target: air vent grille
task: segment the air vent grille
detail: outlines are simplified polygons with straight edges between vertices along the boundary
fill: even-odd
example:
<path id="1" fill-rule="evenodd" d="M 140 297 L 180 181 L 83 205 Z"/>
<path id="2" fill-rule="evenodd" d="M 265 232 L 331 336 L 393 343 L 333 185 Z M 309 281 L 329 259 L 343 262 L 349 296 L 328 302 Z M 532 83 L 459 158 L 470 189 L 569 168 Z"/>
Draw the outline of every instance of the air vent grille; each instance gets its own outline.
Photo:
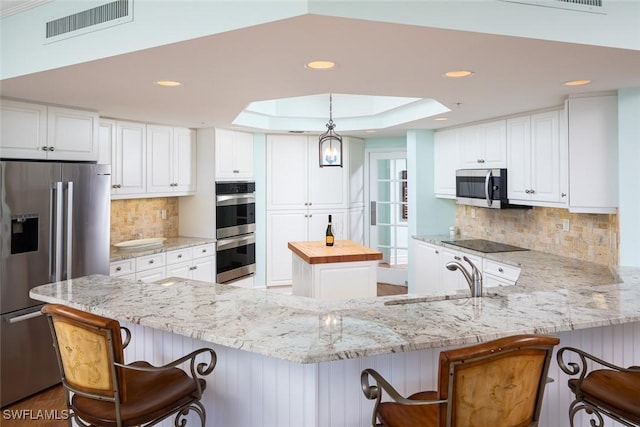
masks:
<path id="1" fill-rule="evenodd" d="M 117 0 L 77 13 L 50 21 L 46 23 L 46 41 L 52 41 L 65 38 L 130 21 L 132 20 L 132 0 Z"/>
<path id="2" fill-rule="evenodd" d="M 607 14 L 604 0 L 499 0 L 501 1 L 511 3 L 518 3 L 533 6 L 539 6 L 553 8 L 600 14 Z"/>
<path id="3" fill-rule="evenodd" d="M 562 3 L 566 3 L 579 5 L 597 7 L 602 7 L 602 0 L 555 0 Z"/>

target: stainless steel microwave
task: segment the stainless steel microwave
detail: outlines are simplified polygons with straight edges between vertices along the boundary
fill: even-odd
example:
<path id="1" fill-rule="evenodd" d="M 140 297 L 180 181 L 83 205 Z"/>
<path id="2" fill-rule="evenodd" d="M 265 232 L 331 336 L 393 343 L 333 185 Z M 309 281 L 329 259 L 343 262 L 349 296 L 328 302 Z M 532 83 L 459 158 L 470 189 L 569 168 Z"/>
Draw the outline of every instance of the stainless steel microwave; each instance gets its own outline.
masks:
<path id="1" fill-rule="evenodd" d="M 456 171 L 456 200 L 458 204 L 497 209 L 511 207 L 508 202 L 507 193 L 507 169 L 461 169 Z"/>

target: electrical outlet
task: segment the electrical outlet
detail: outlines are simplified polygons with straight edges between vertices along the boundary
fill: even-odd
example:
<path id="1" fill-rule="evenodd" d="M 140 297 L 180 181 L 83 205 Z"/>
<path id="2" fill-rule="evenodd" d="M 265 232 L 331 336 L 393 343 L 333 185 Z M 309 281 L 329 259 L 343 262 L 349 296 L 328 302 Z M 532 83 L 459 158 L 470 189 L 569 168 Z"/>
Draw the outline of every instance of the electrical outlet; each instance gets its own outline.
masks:
<path id="1" fill-rule="evenodd" d="M 476 210 L 477 209 L 473 208 L 471 210 L 471 218 L 476 218 Z"/>
<path id="2" fill-rule="evenodd" d="M 562 224 L 562 230 L 565 231 L 565 232 L 570 230 L 570 220 L 568 219 L 563 219 Z"/>

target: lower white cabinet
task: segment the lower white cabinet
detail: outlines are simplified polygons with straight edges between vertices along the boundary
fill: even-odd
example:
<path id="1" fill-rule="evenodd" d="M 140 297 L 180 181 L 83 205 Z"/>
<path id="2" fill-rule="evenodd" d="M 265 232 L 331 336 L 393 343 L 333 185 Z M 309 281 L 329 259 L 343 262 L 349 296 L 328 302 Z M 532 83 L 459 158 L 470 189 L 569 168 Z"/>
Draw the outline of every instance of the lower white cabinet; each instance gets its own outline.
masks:
<path id="1" fill-rule="evenodd" d="M 191 247 L 176 249 L 164 252 L 112 262 L 110 268 L 110 275 L 145 282 L 151 282 L 170 277 L 175 277 L 208 282 L 215 282 L 215 247 L 213 243 L 210 243 Z"/>
<path id="2" fill-rule="evenodd" d="M 289 241 L 313 241 L 324 240 L 329 214 L 332 214 L 332 227 L 335 240 L 343 240 L 348 238 L 346 233 L 347 219 L 347 209 L 341 210 L 323 210 L 313 211 L 295 210 L 291 211 L 283 210 L 267 211 L 267 218 L 267 285 L 288 285 L 292 283 L 292 253 L 288 246 Z"/>
<path id="3" fill-rule="evenodd" d="M 459 261 L 471 274 L 471 266 L 462 258 L 466 256 L 483 273 L 483 286 L 487 288 L 495 286 L 502 286 L 515 285 L 520 273 L 520 268 L 442 246 L 413 239 L 415 258 L 414 283 L 410 285 L 410 292 L 418 294 L 443 294 L 450 293 L 460 290 L 469 290 L 468 284 L 463 274 L 459 270 L 451 271 L 446 268 L 446 264 L 453 261 Z"/>

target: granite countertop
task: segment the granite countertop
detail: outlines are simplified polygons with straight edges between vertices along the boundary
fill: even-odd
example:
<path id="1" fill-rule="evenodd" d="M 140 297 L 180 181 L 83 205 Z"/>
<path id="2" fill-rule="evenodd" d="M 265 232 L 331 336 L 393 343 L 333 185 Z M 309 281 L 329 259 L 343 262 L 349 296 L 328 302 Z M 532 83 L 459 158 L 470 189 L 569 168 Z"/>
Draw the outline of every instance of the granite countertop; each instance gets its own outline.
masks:
<path id="1" fill-rule="evenodd" d="M 414 239 L 460 251 L 521 268 L 521 272 L 516 285 L 514 292 L 519 292 L 524 289 L 551 290 L 555 289 L 559 286 L 590 285 L 608 284 L 620 282 L 619 276 L 607 266 L 586 262 L 570 258 L 533 250 L 509 252 L 485 253 L 475 251 L 446 243 L 451 240 L 448 235 L 419 235 L 413 237 Z M 456 240 L 465 240 L 465 236 Z"/>
<path id="2" fill-rule="evenodd" d="M 519 333 L 555 333 L 571 330 L 640 321 L 640 268 L 618 268 L 608 281 L 591 275 L 602 273 L 598 267 L 582 262 L 583 269 L 565 259 L 553 261 L 558 256 L 530 253 L 535 269 L 529 269 L 523 258 L 522 268 L 527 274 L 517 285 L 493 288 L 482 298 L 461 298 L 457 296 L 443 298 L 412 295 L 391 296 L 335 301 L 324 301 L 226 285 L 176 279 L 146 284 L 107 276 L 95 275 L 40 286 L 31 290 L 30 297 L 49 303 L 60 303 L 123 321 L 194 338 L 216 344 L 298 363 L 312 363 L 474 343 Z M 327 323 L 327 315 L 337 321 Z M 550 262 L 549 267 L 535 263 Z M 336 325 L 328 330 L 325 325 Z M 528 270 L 540 272 L 538 276 Z M 597 283 L 601 279 L 607 283 Z"/>
<path id="3" fill-rule="evenodd" d="M 336 240 L 333 246 L 326 246 L 325 241 L 312 241 L 288 242 L 288 248 L 309 264 L 319 264 L 366 261 L 382 260 L 382 253 L 378 251 L 348 240 Z"/>
<path id="4" fill-rule="evenodd" d="M 139 250 L 129 249 L 123 250 L 111 245 L 110 250 L 110 262 L 111 262 L 164 252 L 171 250 L 185 248 L 210 243 L 216 243 L 215 239 L 198 238 L 190 237 L 168 237 L 163 245 L 151 248 L 144 248 Z"/>

